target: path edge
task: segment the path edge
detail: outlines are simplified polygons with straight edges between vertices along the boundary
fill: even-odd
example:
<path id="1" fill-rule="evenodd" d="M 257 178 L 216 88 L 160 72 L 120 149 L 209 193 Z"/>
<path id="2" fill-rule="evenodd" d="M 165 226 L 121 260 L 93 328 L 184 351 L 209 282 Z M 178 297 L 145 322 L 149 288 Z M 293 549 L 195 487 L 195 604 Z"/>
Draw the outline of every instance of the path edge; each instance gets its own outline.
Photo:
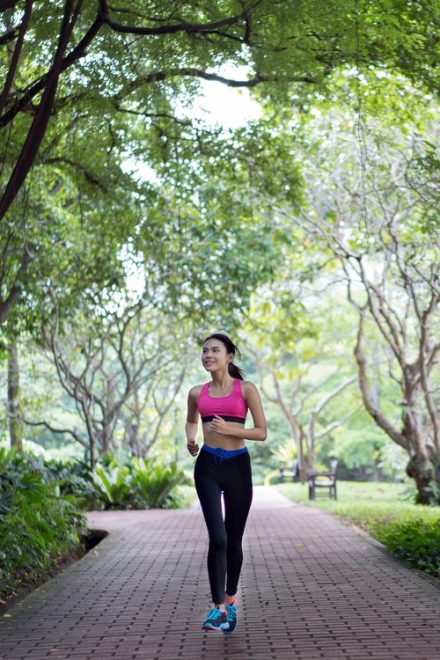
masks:
<path id="1" fill-rule="evenodd" d="M 373 537 L 363 529 L 352 523 L 346 520 L 344 522 L 353 529 L 354 533 L 355 532 L 386 555 L 404 566 L 413 573 L 417 575 L 430 583 L 440 591 L 440 578 L 437 578 L 417 568 L 407 560 L 393 553 L 382 543 Z M 331 513 L 331 515 L 337 515 L 332 513 Z M 338 516 L 339 519 L 342 519 Z"/>

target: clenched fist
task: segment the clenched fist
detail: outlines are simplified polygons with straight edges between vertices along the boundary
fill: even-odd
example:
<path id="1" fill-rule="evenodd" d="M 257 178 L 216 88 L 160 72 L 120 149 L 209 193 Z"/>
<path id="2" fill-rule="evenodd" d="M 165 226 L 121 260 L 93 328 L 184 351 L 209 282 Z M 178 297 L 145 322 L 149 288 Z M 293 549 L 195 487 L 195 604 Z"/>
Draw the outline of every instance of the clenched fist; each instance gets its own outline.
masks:
<path id="1" fill-rule="evenodd" d="M 190 453 L 192 456 L 196 456 L 198 453 L 199 449 L 199 445 L 197 444 L 196 444 L 195 440 L 188 440 L 187 443 L 187 448 Z"/>

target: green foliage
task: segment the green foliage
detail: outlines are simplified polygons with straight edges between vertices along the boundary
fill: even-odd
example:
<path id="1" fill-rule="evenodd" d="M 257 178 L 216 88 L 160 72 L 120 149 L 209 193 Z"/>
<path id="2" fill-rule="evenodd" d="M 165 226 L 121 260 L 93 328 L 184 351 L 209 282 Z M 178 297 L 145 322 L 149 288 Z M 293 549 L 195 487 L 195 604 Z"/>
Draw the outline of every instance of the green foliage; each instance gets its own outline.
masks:
<path id="1" fill-rule="evenodd" d="M 125 24 L 124 32 L 118 31 L 98 13 L 95 2 L 82 3 L 52 107 L 48 107 L 49 125 L 34 136 L 44 135 L 34 167 L 12 205 L 0 233 L 0 246 L 5 263 L 0 304 L 19 285 L 22 297 L 11 314 L 10 332 L 39 328 L 49 286 L 57 292 L 62 312 L 73 314 L 80 300 L 90 307 L 103 291 L 110 297 L 122 287 L 126 276 L 124 257 L 134 244 L 145 262 L 146 280 L 160 272 L 167 299 L 212 318 L 219 308 L 234 322 L 230 309 L 245 306 L 256 283 L 275 271 L 270 233 L 270 215 L 262 222 L 255 217 L 282 202 L 298 203 L 302 178 L 290 158 L 298 143 L 291 130 L 277 131 L 272 124 L 272 113 L 284 120 L 292 105 L 302 108 L 334 96 L 334 72 L 362 70 L 361 86 L 367 111 L 395 106 L 388 101 L 405 95 L 407 78 L 418 88 L 438 89 L 437 46 L 438 2 L 412 3 L 391 1 L 378 5 L 367 0 L 348 5 L 344 0 L 307 2 L 231 2 L 143 3 L 127 0 L 109 10 L 112 22 Z M 6 94 L 0 137 L 3 188 L 13 171 L 41 93 L 56 48 L 63 11 L 61 2 L 34 2 L 10 95 Z M 214 79 L 249 88 L 269 109 L 259 122 L 228 133 L 194 118 L 193 105 L 200 93 L 201 81 Z M 0 17 L 2 32 L 18 31 L 24 8 L 18 2 Z M 0 46 L 0 71 L 6 80 L 12 45 L 7 38 Z M 170 231 L 156 233 L 157 214 Z M 88 33 L 91 37 L 85 51 L 76 47 Z M 400 71 L 396 93 L 387 92 L 397 84 L 389 78 Z M 162 198 L 171 191 L 173 199 L 165 210 Z M 172 245 L 165 255 L 156 249 L 169 241 Z M 143 181 L 137 165 L 149 172 Z M 207 294 L 214 303 L 205 309 Z"/>
<path id="2" fill-rule="evenodd" d="M 279 471 L 278 469 L 276 470 L 272 470 L 268 472 L 265 476 L 264 481 L 264 486 L 269 486 L 274 485 L 279 483 Z"/>
<path id="3" fill-rule="evenodd" d="M 324 323 L 316 323 L 319 338 L 316 348 L 329 333 L 334 316 L 327 316 L 327 296 L 320 300 L 320 285 L 340 292 L 338 277 L 346 281 L 347 291 L 342 291 L 365 316 L 362 350 L 366 364 L 369 400 L 380 413 L 374 414 L 365 394 L 360 402 L 359 393 L 337 398 L 332 404 L 333 419 L 344 419 L 344 424 L 334 429 L 319 449 L 333 450 L 350 467 L 381 462 L 386 450 L 386 428 L 404 429 L 409 454 L 436 454 L 429 423 L 428 397 L 411 388 L 406 389 L 406 356 L 410 355 L 416 369 L 429 353 L 422 346 L 420 336 L 435 336 L 439 315 L 435 303 L 435 280 L 439 262 L 438 219 L 438 159 L 433 145 L 438 143 L 439 106 L 432 97 L 419 89 L 415 95 L 408 81 L 395 80 L 389 72 L 377 85 L 383 90 L 388 82 L 388 95 L 393 101 L 393 112 L 372 114 L 363 96 L 376 90 L 370 77 L 355 71 L 341 77 L 346 85 L 345 96 L 336 92 L 331 101 L 304 116 L 304 141 L 295 154 L 296 160 L 301 152 L 307 203 L 299 210 L 291 209 L 292 229 L 300 229 L 323 250 L 331 246 L 340 263 L 338 270 L 323 269 L 321 278 L 314 274 L 312 288 Z M 351 332 L 344 332 L 337 348 L 334 333 L 328 345 L 336 349 L 333 365 L 340 350 L 353 349 L 356 343 L 354 333 L 360 319 L 355 317 Z M 422 435 L 427 447 L 419 449 L 419 440 L 409 421 L 415 408 L 426 426 Z M 429 391 L 438 392 L 438 375 L 426 357 L 426 378 L 433 383 Z M 398 322 L 388 334 L 381 322 L 387 314 L 392 314 Z M 346 411 L 355 413 L 359 402 L 370 409 L 368 422 L 365 411 L 346 419 Z M 323 427 L 332 420 L 325 410 L 318 421 Z M 361 369 L 348 354 L 345 363 L 351 364 L 354 372 Z M 430 483 L 430 499 L 435 501 L 435 482 Z M 320 369 L 324 366 L 323 354 L 316 351 Z M 434 393 L 431 405 L 436 407 L 438 397 Z M 287 379 L 291 387 L 295 381 L 293 374 Z M 425 310 L 421 330 L 420 309 Z M 411 97 L 411 108 L 407 108 L 406 97 Z M 340 311 L 335 294 L 333 307 Z M 291 319 L 291 328 L 297 324 L 297 319 Z M 313 377 L 311 386 L 315 386 L 318 377 Z M 311 306 L 303 314 L 313 314 Z"/>
<path id="4" fill-rule="evenodd" d="M 129 464 L 121 465 L 109 454 L 104 465 L 98 465 L 93 473 L 93 478 L 97 491 L 99 499 L 106 509 L 151 508 L 174 508 L 179 506 L 180 502 L 177 486 L 187 484 L 188 480 L 184 473 L 174 462 L 164 465 L 157 459 L 133 457 Z"/>
<path id="5" fill-rule="evenodd" d="M 132 468 L 132 473 L 133 501 L 138 508 L 176 508 L 179 504 L 179 496 L 176 490 L 176 486 L 188 484 L 188 480 L 182 470 L 173 462 L 167 465 L 163 465 L 156 459 L 147 458 L 145 459 L 134 457 L 131 462 Z"/>
<path id="6" fill-rule="evenodd" d="M 93 473 L 93 479 L 98 491 L 100 498 L 105 504 L 107 508 L 129 508 L 129 505 L 132 500 L 132 491 L 131 486 L 132 476 L 129 468 L 125 466 L 120 466 L 116 461 L 105 467 L 99 464 Z"/>
<path id="7" fill-rule="evenodd" d="M 402 502 L 408 494 L 408 483 L 402 484 L 397 484 L 385 482 L 358 482 L 337 480 L 338 497 L 337 501 L 329 500 L 325 491 L 314 502 L 309 502 L 307 485 L 287 483 L 278 485 L 277 488 L 288 497 L 295 501 L 299 501 L 314 506 L 318 506 L 333 511 L 343 511 L 347 516 L 350 511 L 361 511 L 363 515 L 375 510 L 377 506 L 384 507 L 389 506 L 399 513 L 410 510 L 420 511 L 420 507 L 408 503 Z"/>
<path id="8" fill-rule="evenodd" d="M 350 469 L 371 466 L 385 458 L 387 449 L 392 442 L 381 430 L 374 426 L 364 409 L 360 409 L 347 424 L 332 431 L 332 442 L 325 449 L 330 450 L 333 455 L 344 463 Z M 385 474 L 395 474 L 396 470 L 386 461 Z M 335 407 L 338 414 L 342 415 L 342 403 L 336 402 Z"/>
<path id="9" fill-rule="evenodd" d="M 407 560 L 421 570 L 440 577 L 440 519 L 429 521 L 418 519 L 404 522 L 397 521 L 384 524 L 376 523 L 372 530 L 375 537 L 384 544 L 392 552 L 398 556 Z"/>
<path id="10" fill-rule="evenodd" d="M 179 491 L 178 487 L 190 483 L 182 470 L 174 463 L 164 466 L 156 459 L 133 458 L 129 465 L 121 465 L 109 454 L 92 474 L 86 465 L 79 462 L 41 461 L 31 454 L 20 453 L 0 448 L 0 596 L 9 593 L 22 582 L 36 580 L 80 545 L 80 538 L 87 532 L 86 519 L 81 507 L 103 507 L 109 509 L 132 508 L 172 508 L 190 501 L 193 494 Z"/>
<path id="11" fill-rule="evenodd" d="M 0 454 L 0 594 L 8 593 L 23 581 L 32 581 L 44 573 L 80 544 L 80 536 L 86 532 L 86 522 L 84 514 L 79 510 L 77 502 L 73 496 L 61 495 L 59 486 L 41 464 L 31 456 L 22 455 L 1 448 Z"/>
<path id="12" fill-rule="evenodd" d="M 438 505 L 440 502 L 440 480 L 432 478 L 427 485 L 424 490 L 428 495 L 428 501 L 430 505 Z M 438 473 L 438 466 L 437 471 Z"/>
<path id="13" fill-rule="evenodd" d="M 81 507 L 87 510 L 95 509 L 100 507 L 100 501 L 96 486 L 89 465 L 78 460 L 69 460 L 65 461 L 61 460 L 50 459 L 44 461 L 44 465 L 57 483 L 61 495 L 74 495 Z"/>
<path id="14" fill-rule="evenodd" d="M 272 453 L 274 457 L 280 464 L 284 465 L 288 465 L 298 457 L 298 453 L 296 444 L 292 438 L 288 438 L 280 443 L 274 448 Z"/>

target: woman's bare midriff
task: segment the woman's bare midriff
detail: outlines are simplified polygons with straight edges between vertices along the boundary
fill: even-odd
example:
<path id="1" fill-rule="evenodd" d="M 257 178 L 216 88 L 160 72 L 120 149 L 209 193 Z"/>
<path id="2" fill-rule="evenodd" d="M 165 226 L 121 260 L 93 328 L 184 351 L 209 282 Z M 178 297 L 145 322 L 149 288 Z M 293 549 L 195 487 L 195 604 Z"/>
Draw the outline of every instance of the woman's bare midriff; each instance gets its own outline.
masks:
<path id="1" fill-rule="evenodd" d="M 204 443 L 209 446 L 215 448 L 221 448 L 227 450 L 231 450 L 240 449 L 245 447 L 245 440 L 241 438 L 236 438 L 232 436 L 219 433 L 211 430 L 211 422 L 206 422 L 202 424 Z M 244 425 L 236 422 L 235 422 L 228 422 L 231 426 L 243 429 Z"/>

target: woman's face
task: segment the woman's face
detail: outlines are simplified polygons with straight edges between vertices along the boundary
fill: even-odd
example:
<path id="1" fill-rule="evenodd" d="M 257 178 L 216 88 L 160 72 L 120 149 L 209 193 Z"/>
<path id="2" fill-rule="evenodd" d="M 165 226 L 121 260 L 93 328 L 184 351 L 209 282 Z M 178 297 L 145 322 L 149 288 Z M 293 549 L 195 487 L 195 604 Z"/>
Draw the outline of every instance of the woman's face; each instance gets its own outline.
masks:
<path id="1" fill-rule="evenodd" d="M 207 340 L 203 346 L 202 353 L 202 363 L 205 369 L 210 372 L 225 369 L 232 360 L 233 358 L 233 354 L 228 354 L 225 344 L 221 341 L 217 339 L 212 338 Z"/>

